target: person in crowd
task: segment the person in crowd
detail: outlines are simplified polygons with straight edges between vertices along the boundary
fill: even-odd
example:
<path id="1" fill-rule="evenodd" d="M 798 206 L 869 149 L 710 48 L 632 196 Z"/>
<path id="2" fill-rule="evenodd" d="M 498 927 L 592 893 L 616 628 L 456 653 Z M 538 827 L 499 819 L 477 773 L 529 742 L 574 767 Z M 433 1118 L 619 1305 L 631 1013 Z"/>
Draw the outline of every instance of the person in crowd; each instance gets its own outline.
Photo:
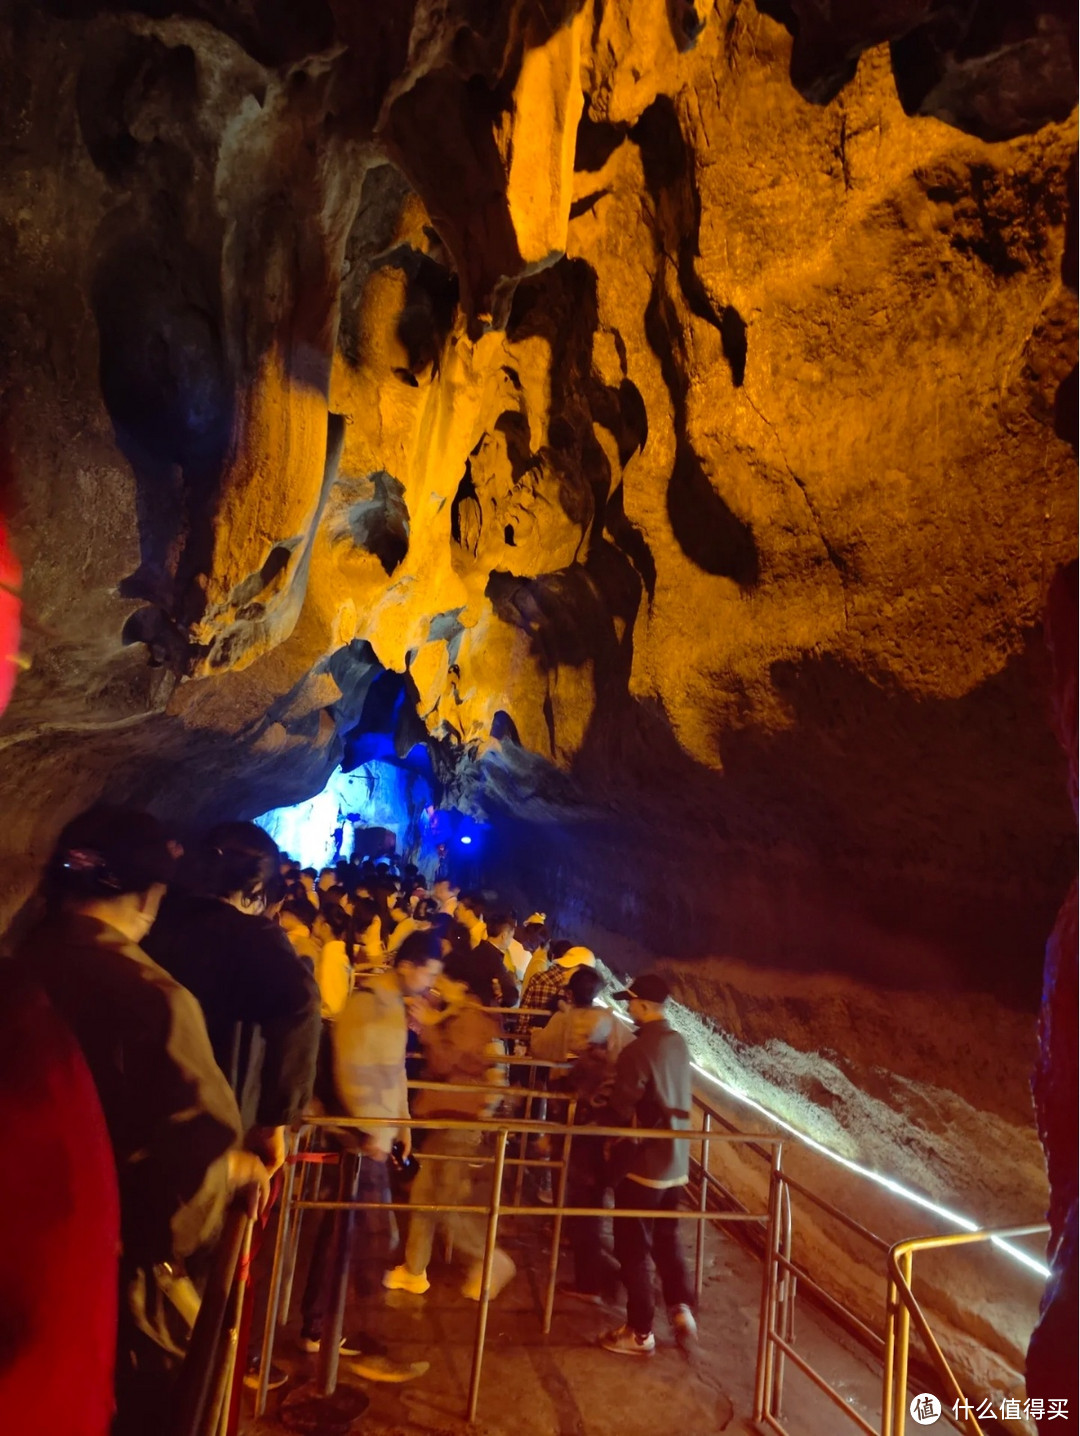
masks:
<path id="1" fill-rule="evenodd" d="M 419 932 L 406 939 L 388 970 L 354 974 L 354 988 L 332 1030 L 333 1075 L 339 1110 L 350 1117 L 400 1119 L 409 1117 L 405 1064 L 409 1010 L 418 1010 L 442 970 L 443 952 L 437 933 Z M 396 1142 L 403 1161 L 411 1151 L 411 1127 L 373 1126 L 370 1130 L 342 1129 L 341 1146 L 359 1143 L 360 1167 L 357 1200 L 381 1203 L 391 1201 L 388 1160 Z M 318 1351 L 334 1276 L 329 1258 L 335 1223 L 329 1212 L 319 1222 L 303 1299 L 301 1345 L 307 1351 Z M 388 1212 L 370 1208 L 358 1214 L 359 1241 L 350 1244 L 349 1256 L 355 1289 L 362 1300 L 377 1291 L 390 1252 L 391 1229 Z M 393 1363 L 376 1337 L 364 1332 L 347 1339 L 342 1351 L 358 1374 L 377 1380 L 400 1380 L 422 1373 Z"/>
<path id="2" fill-rule="evenodd" d="M 472 947 L 477 946 L 488 937 L 485 919 L 485 911 L 483 899 L 479 893 L 470 892 L 459 895 L 454 915 L 455 919 L 467 929 Z"/>
<path id="3" fill-rule="evenodd" d="M 513 935 L 514 926 L 512 917 L 506 914 L 495 914 L 487 921 L 480 919 L 487 935 L 478 942 L 471 941 L 475 928 L 469 933 L 472 946 L 472 970 L 481 983 L 476 990 L 484 992 L 483 979 L 489 980 L 491 995 L 487 1002 L 506 1007 L 516 1006 L 518 998 L 518 986 L 513 968 L 506 960 L 507 946 Z"/>
<path id="4" fill-rule="evenodd" d="M 511 915 L 508 920 L 510 925 L 509 932 L 505 937 L 501 945 L 504 953 L 504 963 L 513 976 L 520 991 L 533 954 L 521 941 L 519 936 L 520 929 Z"/>
<path id="5" fill-rule="evenodd" d="M 512 913 L 494 910 L 486 918 L 485 923 L 487 931 L 486 940 L 501 954 L 503 965 L 514 980 L 515 987 L 519 986 L 521 977 L 527 967 L 530 955 L 515 939 L 516 924 Z"/>
<path id="6" fill-rule="evenodd" d="M 277 897 L 279 855 L 273 840 L 253 823 L 225 823 L 214 828 L 203 838 L 189 873 L 190 887 L 170 891 L 146 940 L 146 951 L 196 996 L 205 1015 L 214 1053 L 239 1102 L 247 1143 L 275 1172 L 284 1162 L 284 1129 L 298 1122 L 312 1095 L 321 1025 L 319 989 L 282 930 L 265 916 L 265 908 Z"/>
<path id="7" fill-rule="evenodd" d="M 571 970 L 565 985 L 559 993 L 557 1010 L 545 1027 L 537 1029 L 532 1038 L 531 1049 L 535 1056 L 554 1062 L 574 1061 L 591 1050 L 598 1051 L 613 1069 L 616 1058 L 630 1039 L 629 1031 L 610 1008 L 597 1000 L 604 989 L 604 979 L 594 966 L 582 963 Z"/>
<path id="8" fill-rule="evenodd" d="M 386 961 L 387 950 L 383 942 L 383 928 L 378 908 L 372 899 L 358 896 L 354 901 L 353 920 L 353 956 L 357 965 L 372 968 L 382 967 Z"/>
<path id="9" fill-rule="evenodd" d="M 475 947 L 471 942 L 467 927 L 441 913 L 435 920 L 434 925 L 447 946 L 446 950 L 453 953 L 468 970 L 470 986 L 486 998 L 485 1005 L 515 1006 L 518 991 L 511 975 L 507 972 L 500 951 L 485 940 Z"/>
<path id="10" fill-rule="evenodd" d="M 689 1051 L 683 1037 L 670 1026 L 665 1013 L 671 990 L 662 975 L 647 972 L 614 996 L 627 1004 L 628 1014 L 637 1029 L 635 1038 L 619 1053 L 608 1107 L 601 1115 L 601 1125 L 676 1130 L 688 1128 L 691 1109 L 691 1072 Z M 653 1324 L 655 1301 L 649 1258 L 654 1260 L 676 1342 L 686 1350 L 696 1339 L 692 1286 L 675 1219 L 616 1217 L 614 1224 L 615 1252 L 627 1294 L 627 1319 L 623 1325 L 601 1337 L 601 1346 L 615 1353 L 646 1358 L 656 1350 Z M 689 1145 L 686 1141 L 626 1138 L 616 1139 L 609 1154 L 609 1175 L 613 1180 L 615 1209 L 674 1211 L 689 1177 Z"/>
<path id="11" fill-rule="evenodd" d="M 305 964 L 310 972 L 315 975 L 321 947 L 312 930 L 318 916 L 317 910 L 305 896 L 296 894 L 295 890 L 282 904 L 278 917 L 278 924 L 289 940 L 295 953 Z"/>
<path id="12" fill-rule="evenodd" d="M 146 953 L 143 944 L 175 869 L 175 848 L 158 822 L 145 814 L 103 805 L 82 815 L 64 828 L 46 872 L 47 913 L 42 923 L 26 935 L 15 958 L 39 981 L 77 1039 L 94 1080 L 110 1135 L 119 1183 L 121 1248 L 114 1436 L 140 1436 L 168 1429 L 170 1397 L 188 1331 L 178 1311 L 164 1296 L 163 1274 L 209 1246 L 216 1234 L 231 1192 L 250 1185 L 265 1203 L 270 1177 L 256 1155 L 241 1148 L 242 1124 L 235 1099 L 213 1053 L 203 1015 L 195 998 Z"/>
<path id="13" fill-rule="evenodd" d="M 379 923 L 379 933 L 382 951 L 386 952 L 388 944 L 399 919 L 394 916 L 391 906 L 396 899 L 396 888 L 392 880 L 384 876 L 379 876 L 367 885 L 371 900 L 375 906 Z"/>
<path id="14" fill-rule="evenodd" d="M 436 879 L 432 885 L 431 894 L 438 906 L 438 912 L 455 916 L 458 900 L 459 892 L 444 875 Z"/>
<path id="15" fill-rule="evenodd" d="M 437 910 L 434 903 L 425 898 L 419 902 L 414 910 L 400 920 L 392 933 L 387 950 L 392 953 L 396 951 L 405 939 L 414 931 L 425 930 L 430 927 L 432 918 Z"/>
<path id="16" fill-rule="evenodd" d="M 553 1014 L 557 1010 L 559 1000 L 573 971 L 583 966 L 595 969 L 596 955 L 587 947 L 566 943 L 546 969 L 532 978 L 522 993 L 521 1006 L 530 1009 L 543 1009 Z M 545 1018 L 535 1017 L 528 1020 L 532 1028 L 543 1025 Z M 559 949 L 557 943 L 553 951 Z"/>
<path id="17" fill-rule="evenodd" d="M 614 1079 L 616 1059 L 631 1037 L 609 1008 L 596 1002 L 605 982 L 595 968 L 581 965 L 574 969 L 559 999 L 559 1009 L 546 1026 L 532 1033 L 532 1055 L 553 1062 L 573 1062 L 570 1071 L 552 1082 L 552 1091 L 572 1094 L 576 1098 L 575 1122 L 584 1127 L 595 1123 L 609 1102 Z M 563 1293 L 599 1305 L 614 1289 L 618 1269 L 602 1245 L 603 1219 L 598 1216 L 566 1219 L 574 1261 L 574 1283 L 562 1288 Z M 567 1205 L 575 1207 L 600 1207 L 607 1184 L 603 1142 L 596 1137 L 574 1136 L 571 1145 L 566 1192 Z"/>
<path id="18" fill-rule="evenodd" d="M 341 906 L 329 906 L 323 914 L 328 935 L 320 947 L 315 967 L 315 977 L 320 996 L 320 1010 L 323 1021 L 332 1021 L 339 1017 L 344 1008 L 351 989 L 353 968 L 348 948 L 350 920 Z"/>
<path id="19" fill-rule="evenodd" d="M 343 885 L 336 883 L 321 893 L 320 902 L 320 911 L 325 911 L 331 908 L 338 908 L 344 911 L 347 915 L 351 915 L 352 905 L 348 889 Z"/>
<path id="20" fill-rule="evenodd" d="M 515 934 L 515 938 L 529 954 L 529 960 L 520 981 L 522 992 L 534 976 L 547 969 L 550 958 L 549 948 L 550 941 L 545 914 L 537 912 L 530 915 L 518 928 Z"/>
<path id="21" fill-rule="evenodd" d="M 527 988 L 534 977 L 546 972 L 554 958 L 573 946 L 573 942 L 552 942 L 545 923 L 526 922 L 521 929 L 521 942 L 531 953 L 526 973 L 521 980 L 521 991 Z"/>
<path id="22" fill-rule="evenodd" d="M 490 1117 L 497 1103 L 502 1071 L 496 1063 L 502 1052 L 497 1022 L 483 1010 L 485 992 L 474 987 L 474 968 L 467 952 L 460 948 L 447 954 L 444 971 L 435 986 L 443 1007 L 420 1009 L 420 1034 L 425 1057 L 425 1077 L 428 1081 L 490 1088 L 473 1092 L 421 1090 L 414 1100 L 415 1117 L 475 1120 Z M 486 1223 L 478 1214 L 448 1212 L 437 1220 L 431 1212 L 411 1212 L 404 1263 L 385 1273 L 384 1286 L 422 1296 L 430 1287 L 427 1273 L 437 1224 L 441 1224 L 452 1239 L 454 1251 L 471 1260 L 462 1293 L 470 1299 L 479 1300 Z M 419 1173 L 411 1186 L 410 1200 L 420 1205 L 454 1206 L 474 1204 L 478 1199 L 470 1165 L 483 1148 L 482 1133 L 465 1130 L 430 1130 L 424 1141 Z M 490 1293 L 496 1296 L 516 1273 L 513 1261 L 501 1248 L 495 1250 Z"/>

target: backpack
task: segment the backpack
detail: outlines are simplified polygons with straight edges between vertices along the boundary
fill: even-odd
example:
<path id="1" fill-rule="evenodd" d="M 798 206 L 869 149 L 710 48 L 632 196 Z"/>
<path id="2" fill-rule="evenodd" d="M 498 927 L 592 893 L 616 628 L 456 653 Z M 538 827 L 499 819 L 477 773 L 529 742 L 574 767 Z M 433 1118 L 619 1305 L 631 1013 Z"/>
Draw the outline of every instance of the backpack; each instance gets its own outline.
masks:
<path id="1" fill-rule="evenodd" d="M 572 1066 L 560 1083 L 575 1094 L 578 1100 L 576 1122 L 581 1123 L 594 1123 L 600 1111 L 606 1107 L 613 1087 L 615 1068 L 609 1057 L 606 1043 L 588 1045 L 583 1053 L 576 1058 Z"/>

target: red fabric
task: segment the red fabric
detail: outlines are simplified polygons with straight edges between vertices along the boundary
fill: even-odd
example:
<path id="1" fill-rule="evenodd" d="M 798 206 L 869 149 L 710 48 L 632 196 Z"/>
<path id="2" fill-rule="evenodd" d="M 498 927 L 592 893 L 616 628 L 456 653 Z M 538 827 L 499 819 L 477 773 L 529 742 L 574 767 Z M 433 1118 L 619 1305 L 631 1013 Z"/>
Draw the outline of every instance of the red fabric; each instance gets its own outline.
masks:
<path id="1" fill-rule="evenodd" d="M 4 711 L 10 698 L 18 669 L 14 661 L 19 648 L 20 638 L 20 601 L 18 595 L 21 585 L 21 568 L 10 545 L 5 516 L 6 501 L 13 486 L 12 463 L 3 432 L 0 430 L 0 714 Z"/>
<path id="2" fill-rule="evenodd" d="M 21 1436 L 105 1436 L 112 1418 L 119 1242 L 119 1203 L 112 1150 L 93 1080 L 72 1034 L 38 987 L 6 974 L 0 984 L 0 1130 L 5 1167 L 0 1186 L 0 1431 Z"/>
<path id="3" fill-rule="evenodd" d="M 1080 1384 L 1077 1367 L 1080 1240 L 1078 1202 L 1078 1115 L 1080 1059 L 1078 953 L 1078 887 L 1074 880 L 1047 945 L 1039 1033 L 1039 1052 L 1033 1084 L 1038 1125 L 1046 1155 L 1050 1189 L 1048 1256 L 1052 1274 L 1042 1299 L 1040 1320 L 1027 1351 L 1027 1394 L 1045 1399 L 1066 1399 L 1070 1414 L 1080 1409 Z M 1076 812 L 1078 792 L 1078 569 L 1075 562 L 1057 574 L 1050 591 L 1046 619 L 1046 633 L 1053 663 L 1053 724 L 1068 761 L 1069 795 Z M 1040 1433 L 1059 1430 L 1049 1417 L 1038 1423 Z"/>
<path id="4" fill-rule="evenodd" d="M 0 518 L 0 713 L 7 706 L 18 670 L 15 661 L 20 641 L 20 603 L 17 592 L 21 582 L 21 571 L 9 544 L 5 526 Z"/>

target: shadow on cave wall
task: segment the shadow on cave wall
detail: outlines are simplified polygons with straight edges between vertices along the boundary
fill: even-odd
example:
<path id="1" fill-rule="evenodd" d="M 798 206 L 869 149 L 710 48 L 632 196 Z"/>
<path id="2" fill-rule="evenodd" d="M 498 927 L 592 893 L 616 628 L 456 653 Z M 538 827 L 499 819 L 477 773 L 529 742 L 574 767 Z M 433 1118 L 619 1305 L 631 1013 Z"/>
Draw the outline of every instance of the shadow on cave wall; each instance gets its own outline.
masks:
<path id="1" fill-rule="evenodd" d="M 645 314 L 646 337 L 658 360 L 673 405 L 676 453 L 667 491 L 667 510 L 673 533 L 685 556 L 705 573 L 730 578 L 744 589 L 755 587 L 761 574 L 758 548 L 751 526 L 734 512 L 710 480 L 703 463 L 687 436 L 687 404 L 692 368 L 686 355 L 684 325 L 668 287 L 673 279 L 666 264 L 659 265 Z M 653 200 L 663 251 L 677 256 L 675 281 L 681 298 L 691 313 L 717 329 L 735 388 L 743 384 L 748 352 L 747 326 L 733 305 L 716 307 L 696 270 L 701 205 L 693 174 L 693 157 L 680 127 L 673 102 L 668 96 L 658 97 L 628 134 L 639 147 L 647 187 Z"/>
<path id="2" fill-rule="evenodd" d="M 1019 7 L 985 0 L 969 5 L 904 6 L 885 0 L 866 0 L 860 5 L 827 6 L 802 0 L 755 0 L 757 9 L 785 25 L 793 39 L 790 72 L 791 83 L 806 100 L 823 106 L 833 100 L 855 75 L 862 52 L 888 42 L 897 93 L 907 115 L 929 115 L 990 142 L 1029 133 L 1050 122 L 1067 120 L 1076 102 L 1077 10 L 1070 0 L 1039 0 Z"/>
<path id="3" fill-rule="evenodd" d="M 1064 770 L 1045 712 L 1046 657 L 1041 637 L 1034 631 L 1002 672 L 959 700 L 918 700 L 828 657 L 774 665 L 773 678 L 791 713 L 792 727 L 783 733 L 725 732 L 716 739 L 723 772 L 703 770 L 680 748 L 661 709 L 634 699 L 598 708 L 570 778 L 554 774 L 549 789 L 537 765 L 523 761 L 519 781 L 552 806 L 546 823 L 527 823 L 503 813 L 507 841 L 518 850 L 512 877 L 534 900 L 588 913 L 657 953 L 683 957 L 723 955 L 803 971 L 841 970 L 886 986 L 985 990 L 1032 1011 L 1038 1002 L 1044 939 L 1075 864 L 1075 834 L 1065 793 Z M 504 806 L 515 787 L 513 752 L 500 790 Z M 911 833 L 940 834 L 937 846 L 912 843 Z M 875 952 L 875 969 L 867 974 L 867 948 Z"/>
<path id="4" fill-rule="evenodd" d="M 559 479 L 559 500 L 566 513 L 590 533 L 584 560 L 558 572 L 527 579 L 500 570 L 491 574 L 486 591 L 499 617 L 529 634 L 532 653 L 546 671 L 593 662 L 597 706 L 602 708 L 625 699 L 632 659 L 632 630 L 644 590 L 650 600 L 656 583 L 656 567 L 644 536 L 624 515 L 621 481 L 614 484 L 610 464 L 595 436 L 594 423 L 602 425 L 614 438 L 620 463 L 625 465 L 645 444 L 649 426 L 642 396 L 629 378 L 616 385 L 604 385 L 592 371 L 592 350 L 598 319 L 595 272 L 584 260 L 564 260 L 518 285 L 507 331 L 511 344 L 536 335 L 547 339 L 553 358 L 550 378 L 552 415 L 545 457 Z"/>

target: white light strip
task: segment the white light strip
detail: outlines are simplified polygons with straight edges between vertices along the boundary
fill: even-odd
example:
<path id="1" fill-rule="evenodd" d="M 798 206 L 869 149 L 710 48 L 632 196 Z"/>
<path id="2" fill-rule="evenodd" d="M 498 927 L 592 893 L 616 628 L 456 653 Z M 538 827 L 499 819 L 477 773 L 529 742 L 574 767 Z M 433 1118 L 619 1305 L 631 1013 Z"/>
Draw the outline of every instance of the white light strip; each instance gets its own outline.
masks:
<path id="1" fill-rule="evenodd" d="M 833 1151 L 815 1139 L 794 1127 L 744 1092 L 710 1073 L 695 1060 L 690 1064 L 696 1073 L 721 1091 L 750 1107 L 815 1151 L 859 1175 L 967 1232 L 977 1232 L 981 1227 L 975 1221 L 940 1205 L 894 1180 Z M 1005 1238 L 993 1237 L 991 1243 L 1045 1281 L 1052 1274 L 1047 1266 Z M 612 1008 L 616 1016 L 628 1025 L 632 1025 L 624 1013 Z"/>
<path id="2" fill-rule="evenodd" d="M 833 1151 L 815 1139 L 793 1127 L 747 1094 L 709 1073 L 699 1063 L 691 1061 L 692 1069 L 708 1082 L 763 1115 L 804 1144 L 848 1169 L 872 1181 L 895 1195 L 903 1198 L 968 1232 L 977 1232 L 980 1228 L 977 1222 L 938 1204 L 892 1179 Z M 1006 1239 L 993 1237 L 991 1243 L 1045 1280 L 1051 1275 L 1049 1268 Z"/>

